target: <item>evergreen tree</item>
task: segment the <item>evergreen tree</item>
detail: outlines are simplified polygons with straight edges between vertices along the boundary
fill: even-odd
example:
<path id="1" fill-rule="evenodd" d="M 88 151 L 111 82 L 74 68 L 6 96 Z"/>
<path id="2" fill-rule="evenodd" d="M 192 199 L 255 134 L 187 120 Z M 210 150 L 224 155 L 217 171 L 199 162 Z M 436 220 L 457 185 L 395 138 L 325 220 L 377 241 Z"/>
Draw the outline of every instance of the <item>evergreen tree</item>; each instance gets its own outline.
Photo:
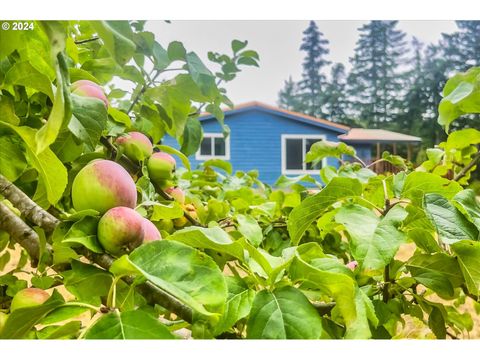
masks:
<path id="1" fill-rule="evenodd" d="M 290 76 L 289 79 L 284 82 L 284 88 L 280 90 L 279 95 L 278 104 L 281 108 L 294 111 L 301 111 L 301 102 L 299 98 L 298 88 L 298 84 L 293 81 Z"/>
<path id="2" fill-rule="evenodd" d="M 480 21 L 456 21 L 456 24 L 459 30 L 452 34 L 442 34 L 442 40 L 441 44 L 444 50 L 444 54 L 450 63 L 449 71 L 464 71 L 473 66 L 480 66 Z"/>
<path id="3" fill-rule="evenodd" d="M 335 63 L 331 69 L 330 82 L 326 85 L 324 95 L 324 102 L 326 113 L 326 117 L 330 120 L 336 122 L 347 124 L 351 123 L 346 113 L 348 105 L 345 90 L 346 92 L 346 79 L 345 66 L 340 63 Z"/>
<path id="4" fill-rule="evenodd" d="M 356 45 L 354 57 L 350 59 L 353 67 L 348 79 L 349 89 L 348 87 L 349 98 L 353 104 L 353 111 L 356 116 L 369 127 L 376 128 L 380 127 L 387 128 L 391 125 L 399 110 L 402 91 L 404 86 L 399 67 L 404 63 L 404 55 L 406 51 L 404 38 L 406 33 L 396 29 L 397 21 L 372 21 L 359 28 L 360 36 Z"/>
<path id="5" fill-rule="evenodd" d="M 329 52 L 327 45 L 329 44 L 328 40 L 323 38 L 323 34 L 319 31 L 315 21 L 310 21 L 308 28 L 303 33 L 304 35 L 300 49 L 306 52 L 306 56 L 303 63 L 303 68 L 302 79 L 299 83 L 300 97 L 302 102 L 305 107 L 305 111 L 308 115 L 322 117 L 325 115 L 322 109 L 322 94 L 325 88 L 326 78 L 322 71 L 324 67 L 331 63 L 324 58 Z"/>

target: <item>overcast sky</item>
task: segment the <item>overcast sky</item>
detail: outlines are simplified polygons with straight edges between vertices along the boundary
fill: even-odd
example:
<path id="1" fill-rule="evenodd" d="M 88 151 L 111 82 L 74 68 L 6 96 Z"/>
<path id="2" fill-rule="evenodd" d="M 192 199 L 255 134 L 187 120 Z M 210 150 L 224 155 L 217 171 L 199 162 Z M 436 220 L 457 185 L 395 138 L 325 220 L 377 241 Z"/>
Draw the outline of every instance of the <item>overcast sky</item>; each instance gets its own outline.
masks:
<path id="1" fill-rule="evenodd" d="M 165 47 L 173 40 L 178 40 L 183 42 L 188 51 L 195 51 L 206 63 L 210 69 L 214 69 L 215 64 L 209 63 L 206 57 L 208 51 L 230 53 L 230 43 L 232 39 L 249 40 L 248 48 L 258 51 L 260 58 L 260 68 L 248 67 L 235 79 L 226 85 L 228 97 L 236 104 L 254 100 L 276 105 L 278 91 L 283 87 L 284 80 L 291 76 L 295 80 L 300 79 L 302 69 L 301 64 L 305 53 L 299 50 L 304 30 L 308 25 L 308 21 L 275 21 L 271 20 L 263 21 L 173 21 L 169 23 L 161 21 L 147 21 L 146 30 L 153 32 L 157 40 Z M 352 21 L 324 20 L 317 22 L 319 29 L 330 42 L 328 59 L 334 62 L 342 62 L 349 68 L 349 59 L 352 55 L 358 36 L 358 28 L 367 21 Z M 456 30 L 456 24 L 452 21 L 427 20 L 429 21 L 400 21 L 398 27 L 407 33 L 409 39 L 414 36 L 424 43 L 436 42 L 440 39 L 442 31 L 448 33 Z"/>

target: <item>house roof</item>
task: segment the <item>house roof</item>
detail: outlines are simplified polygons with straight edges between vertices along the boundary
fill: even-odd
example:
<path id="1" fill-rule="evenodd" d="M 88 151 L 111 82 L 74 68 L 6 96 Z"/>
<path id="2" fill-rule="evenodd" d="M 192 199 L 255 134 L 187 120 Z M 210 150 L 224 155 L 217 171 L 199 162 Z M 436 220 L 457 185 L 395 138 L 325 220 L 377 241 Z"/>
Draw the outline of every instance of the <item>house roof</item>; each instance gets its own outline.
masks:
<path id="1" fill-rule="evenodd" d="M 353 128 L 346 134 L 342 134 L 337 137 L 341 140 L 352 142 L 379 143 L 388 143 L 392 142 L 401 143 L 401 142 L 408 143 L 415 143 L 423 141 L 420 137 L 413 136 L 391 131 L 379 129 L 373 129 Z"/>
<path id="2" fill-rule="evenodd" d="M 254 109 L 279 115 L 286 117 L 290 119 L 329 129 L 340 133 L 338 138 L 343 141 L 361 143 L 389 143 L 393 142 L 400 143 L 417 143 L 422 141 L 420 137 L 413 136 L 391 131 L 378 129 L 372 129 L 354 128 L 327 120 L 318 118 L 301 113 L 283 109 L 256 101 L 252 101 L 237 105 L 232 109 L 228 109 L 224 110 L 225 115 L 234 114 Z M 202 113 L 200 117 L 200 121 L 213 119 L 214 115 L 207 113 Z"/>
<path id="3" fill-rule="evenodd" d="M 330 121 L 323 119 L 318 118 L 297 112 L 287 110 L 255 101 L 251 101 L 253 102 L 249 102 L 237 105 L 232 109 L 224 110 L 225 115 L 227 115 L 255 109 L 281 115 L 291 119 L 330 129 L 341 133 L 345 133 L 349 131 L 350 127 Z M 204 113 L 200 115 L 200 120 L 206 120 L 210 119 L 214 117 L 212 114 Z"/>

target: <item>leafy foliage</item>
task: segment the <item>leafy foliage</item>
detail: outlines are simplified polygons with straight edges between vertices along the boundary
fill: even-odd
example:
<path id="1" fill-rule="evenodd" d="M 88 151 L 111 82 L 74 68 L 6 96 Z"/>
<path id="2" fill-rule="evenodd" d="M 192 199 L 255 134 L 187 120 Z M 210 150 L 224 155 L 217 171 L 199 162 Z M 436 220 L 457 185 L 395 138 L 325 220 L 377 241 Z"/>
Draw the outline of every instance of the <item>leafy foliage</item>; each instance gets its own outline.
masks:
<path id="1" fill-rule="evenodd" d="M 437 338 L 458 336 L 473 329 L 471 314 L 456 306 L 468 299 L 477 303 L 480 292 L 479 244 L 480 206 L 473 190 L 465 189 L 478 160 L 479 131 L 472 128 L 451 132 L 443 143 L 427 151 L 427 159 L 417 168 L 399 156 L 383 153 L 382 160 L 394 164 L 399 172 L 378 174 L 357 159 L 354 148 L 345 144 L 321 141 L 313 145 L 306 159 L 311 163 L 330 156 L 342 160 L 339 169 L 325 168 L 318 172 L 322 182 L 310 175 L 279 178 L 274 188 L 259 181 L 257 171 L 239 171 L 220 159 L 209 160 L 192 170 L 187 157 L 197 151 L 203 135 L 198 116 L 203 109 L 213 113 L 228 134 L 221 106 L 232 105 L 220 84 L 234 79 L 243 66 L 259 66 L 259 55 L 242 40 L 231 41 L 232 54 L 208 53 L 215 70 L 177 41 L 163 45 L 144 29 L 144 22 L 36 22 L 34 33 L 1 31 L 0 48 L 0 206 L 0 310 L 6 321 L 0 330 L 1 338 L 71 339 L 177 339 L 177 330 L 194 338 L 311 339 L 401 338 L 407 316 L 415 318 Z M 135 210 L 155 228 L 153 237 L 119 258 L 109 256 L 98 241 L 97 230 L 101 214 L 91 209 L 76 211 L 71 202 L 72 181 L 85 165 L 100 158 L 117 162 L 128 171 L 126 178 L 136 183 L 137 195 Z M 116 138 L 136 130 L 152 140 L 155 151 L 172 154 L 182 160 L 163 182 L 154 181 L 153 170 L 143 161 L 133 161 L 117 147 Z M 447 129 L 464 113 L 476 111 L 473 102 L 479 94 L 475 68 L 454 77 L 447 84 L 438 122 Z M 10 304 L 19 291 L 29 286 L 49 291 L 47 301 L 11 311 Z M 87 79 L 108 94 L 108 104 L 97 98 L 71 93 L 71 83 Z M 177 138 L 180 150 L 160 144 L 166 134 Z M 132 83 L 131 92 L 116 87 L 115 76 Z M 14 242 L 25 248 L 14 265 L 11 255 L 19 251 Z M 63 298 L 56 289 L 62 285 L 69 296 Z M 404 249 L 412 249 L 408 256 L 399 256 Z"/>

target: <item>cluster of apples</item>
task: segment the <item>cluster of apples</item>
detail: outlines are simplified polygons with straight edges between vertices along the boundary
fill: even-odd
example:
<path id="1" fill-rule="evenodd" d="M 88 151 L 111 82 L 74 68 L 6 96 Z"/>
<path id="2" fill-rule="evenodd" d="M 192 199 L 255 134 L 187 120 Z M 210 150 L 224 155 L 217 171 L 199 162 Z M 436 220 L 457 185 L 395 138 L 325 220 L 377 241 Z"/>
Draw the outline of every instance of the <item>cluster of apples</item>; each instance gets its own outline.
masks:
<path id="1" fill-rule="evenodd" d="M 72 197 L 73 207 L 78 211 L 90 209 L 96 210 L 102 215 L 98 225 L 97 236 L 100 243 L 106 251 L 115 256 L 119 256 L 129 252 L 143 243 L 161 239 L 161 235 L 157 227 L 149 220 L 144 218 L 134 210 L 137 203 L 137 193 L 135 183 L 129 173 L 118 163 L 108 160 L 94 160 L 81 169 L 74 179 L 72 186 Z M 173 181 L 176 161 L 170 154 L 163 152 L 153 152 L 153 145 L 149 138 L 140 132 L 133 131 L 118 137 L 115 141 L 118 150 L 134 162 L 146 162 L 149 175 L 152 182 L 174 198 L 183 206 L 185 202 L 185 193 L 179 187 L 173 187 Z M 93 82 L 86 80 L 80 80 L 73 83 L 71 89 L 73 93 L 80 96 L 93 97 L 103 101 L 106 107 L 110 106 L 102 88 Z M 166 220 L 158 225 L 169 233 L 170 223 Z M 180 218 L 176 222 L 184 222 L 183 227 L 187 221 Z"/>

